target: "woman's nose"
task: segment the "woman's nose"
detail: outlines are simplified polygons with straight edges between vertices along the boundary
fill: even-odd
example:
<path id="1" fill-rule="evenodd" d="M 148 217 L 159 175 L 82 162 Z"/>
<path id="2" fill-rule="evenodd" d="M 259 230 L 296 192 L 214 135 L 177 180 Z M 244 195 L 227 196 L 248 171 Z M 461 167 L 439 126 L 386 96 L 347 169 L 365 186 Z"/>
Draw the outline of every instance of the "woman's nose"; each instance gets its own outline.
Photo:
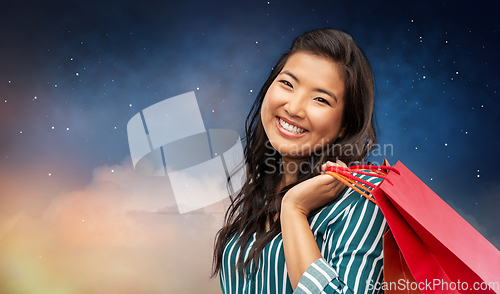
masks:
<path id="1" fill-rule="evenodd" d="M 307 102 L 305 98 L 299 95 L 294 95 L 294 96 L 290 98 L 284 106 L 284 110 L 291 116 L 297 117 L 304 118 L 306 112 L 305 110 L 306 104 Z"/>

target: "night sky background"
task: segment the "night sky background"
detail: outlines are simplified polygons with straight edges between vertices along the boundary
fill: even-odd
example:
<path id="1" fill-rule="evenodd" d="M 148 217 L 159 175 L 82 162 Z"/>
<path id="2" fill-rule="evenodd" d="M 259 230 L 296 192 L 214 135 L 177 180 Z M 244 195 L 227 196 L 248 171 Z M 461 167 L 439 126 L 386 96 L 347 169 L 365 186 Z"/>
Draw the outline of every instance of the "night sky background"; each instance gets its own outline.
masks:
<path id="1" fill-rule="evenodd" d="M 399 159 L 492 243 L 500 249 L 500 162 L 496 154 L 500 146 L 498 113 L 500 53 L 498 12 L 491 1 L 201 1 L 48 1 L 9 1 L 0 7 L 0 293 L 220 293 L 218 278 L 209 280 L 212 243 L 224 209 L 222 204 L 183 215 L 178 215 L 168 181 L 141 176 L 134 172 L 130 157 L 126 129 L 128 119 L 143 109 L 165 99 L 195 90 L 206 128 L 233 129 L 243 135 L 244 120 L 256 95 L 276 61 L 290 46 L 295 37 L 312 29 L 330 27 L 348 31 L 364 51 L 372 65 L 376 86 L 376 116 L 379 145 L 392 144 L 393 152 L 370 158 L 379 163 L 384 156 L 394 165 Z"/>

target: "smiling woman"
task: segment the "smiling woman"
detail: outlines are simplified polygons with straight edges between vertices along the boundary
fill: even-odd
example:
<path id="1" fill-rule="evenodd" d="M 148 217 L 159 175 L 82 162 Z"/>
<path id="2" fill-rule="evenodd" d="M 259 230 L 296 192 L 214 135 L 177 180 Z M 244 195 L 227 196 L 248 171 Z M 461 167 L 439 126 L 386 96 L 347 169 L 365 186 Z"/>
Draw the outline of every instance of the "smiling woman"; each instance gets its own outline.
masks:
<path id="1" fill-rule="evenodd" d="M 382 237 L 386 224 L 384 217 L 376 205 L 324 172 L 327 167 L 334 165 L 342 166 L 364 160 L 376 142 L 373 126 L 373 80 L 369 64 L 364 54 L 347 33 L 331 29 L 323 29 L 310 32 L 296 38 L 290 51 L 279 60 L 259 93 L 246 122 L 246 139 L 245 154 L 247 178 L 242 190 L 237 194 L 225 216 L 225 223 L 218 233 L 215 244 L 213 277 L 219 274 L 223 293 L 365 293 L 374 291 L 370 285 L 382 279 Z M 376 177 L 360 176 L 373 183 L 379 182 Z M 359 152 L 342 152 L 342 150 L 356 150 Z"/>

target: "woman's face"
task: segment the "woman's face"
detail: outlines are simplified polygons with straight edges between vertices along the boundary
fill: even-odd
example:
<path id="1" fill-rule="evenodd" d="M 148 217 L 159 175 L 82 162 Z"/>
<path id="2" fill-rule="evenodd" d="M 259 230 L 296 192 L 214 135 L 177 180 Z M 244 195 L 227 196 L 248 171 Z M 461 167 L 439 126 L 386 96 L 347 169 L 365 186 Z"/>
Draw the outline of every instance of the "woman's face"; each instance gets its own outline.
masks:
<path id="1" fill-rule="evenodd" d="M 270 86 L 265 96 L 261 109 L 261 117 L 264 129 L 272 146 L 284 156 L 296 158 L 305 158 L 315 151 L 319 151 L 323 146 L 333 143 L 337 138 L 343 136 L 345 129 L 342 125 L 342 117 L 344 106 L 344 94 L 345 90 L 344 81 L 339 72 L 338 65 L 328 59 L 305 52 L 297 52 L 290 56 L 282 70 Z"/>

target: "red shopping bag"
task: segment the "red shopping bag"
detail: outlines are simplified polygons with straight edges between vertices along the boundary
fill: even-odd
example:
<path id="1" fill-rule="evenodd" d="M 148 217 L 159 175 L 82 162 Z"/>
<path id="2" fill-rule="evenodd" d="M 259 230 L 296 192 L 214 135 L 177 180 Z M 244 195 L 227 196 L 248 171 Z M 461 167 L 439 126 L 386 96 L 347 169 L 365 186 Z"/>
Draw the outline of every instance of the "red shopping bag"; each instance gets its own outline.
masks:
<path id="1" fill-rule="evenodd" d="M 383 236 L 383 264 L 384 268 L 383 272 L 384 276 L 384 284 L 382 284 L 380 288 L 384 290 L 386 294 L 410 293 L 415 294 L 422 294 L 418 287 L 414 287 L 416 282 L 395 240 L 391 230 L 387 229 Z"/>
<path id="2" fill-rule="evenodd" d="M 470 292 L 493 293 L 500 293 L 500 252 L 407 168 L 399 161 L 385 178 L 383 182 L 371 191 L 375 201 L 385 216 L 390 229 L 387 235 L 393 234 L 397 249 L 384 248 L 384 253 L 387 257 L 389 264 L 384 261 L 385 283 L 396 283 L 387 289 L 386 294 L 394 290 L 407 293 L 419 290 L 423 293 L 466 293 Z M 348 169 L 334 171 L 349 181 L 351 187 L 354 182 L 369 184 L 350 175 Z M 406 277 L 395 281 L 386 280 L 395 278 L 399 276 Z M 402 252 L 399 257 L 394 251 L 398 249 Z M 411 272 L 411 276 L 407 275 L 406 268 Z M 401 266 L 396 266 L 399 259 Z"/>

